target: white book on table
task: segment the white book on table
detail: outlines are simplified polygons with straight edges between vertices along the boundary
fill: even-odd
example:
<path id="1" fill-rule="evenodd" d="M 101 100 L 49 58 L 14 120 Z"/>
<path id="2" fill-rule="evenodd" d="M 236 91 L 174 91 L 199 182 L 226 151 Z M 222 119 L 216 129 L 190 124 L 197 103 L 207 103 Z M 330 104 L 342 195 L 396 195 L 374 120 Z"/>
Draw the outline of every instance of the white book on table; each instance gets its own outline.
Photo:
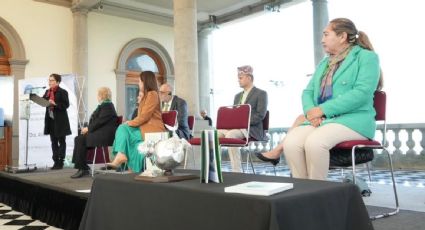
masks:
<path id="1" fill-rule="evenodd" d="M 225 192 L 228 193 L 237 193 L 253 195 L 266 196 L 272 195 L 280 192 L 288 190 L 293 188 L 293 183 L 289 183 L 269 182 L 264 182 L 252 181 L 246 183 L 238 184 L 233 186 L 225 187 Z"/>

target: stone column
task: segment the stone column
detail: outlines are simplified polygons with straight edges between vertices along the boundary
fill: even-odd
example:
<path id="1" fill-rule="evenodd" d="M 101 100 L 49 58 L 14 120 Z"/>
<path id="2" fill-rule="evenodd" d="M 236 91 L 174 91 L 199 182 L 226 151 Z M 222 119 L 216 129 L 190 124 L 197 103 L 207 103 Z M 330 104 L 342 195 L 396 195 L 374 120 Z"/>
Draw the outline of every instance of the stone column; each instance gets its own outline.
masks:
<path id="1" fill-rule="evenodd" d="M 12 166 L 19 166 L 19 91 L 19 87 L 18 81 L 25 78 L 25 72 L 26 66 L 29 61 L 28 60 L 10 59 L 9 58 L 9 62 L 11 70 L 11 75 L 14 76 L 14 93 L 13 118 L 12 123 L 13 121 L 12 130 Z"/>
<path id="2" fill-rule="evenodd" d="M 73 18 L 73 63 L 72 67 L 73 73 L 77 75 L 80 85 L 81 85 L 83 81 L 85 82 L 82 90 L 83 100 L 84 105 L 80 104 L 78 110 L 78 116 L 80 122 L 88 121 L 87 112 L 88 100 L 87 96 L 88 74 L 88 32 L 87 23 L 88 9 L 82 8 L 76 7 L 78 8 L 72 8 Z"/>
<path id="3" fill-rule="evenodd" d="M 199 110 L 198 70 L 197 23 L 197 9 L 196 0 L 173 0 L 174 10 L 174 32 L 175 66 L 175 93 L 186 100 L 188 105 L 189 115 L 197 114 Z"/>
<path id="4" fill-rule="evenodd" d="M 209 62 L 210 64 L 209 53 L 209 35 L 211 34 L 212 30 L 208 28 L 201 30 L 198 34 L 198 40 L 199 62 L 199 107 L 201 109 L 206 109 L 208 112 L 208 114 L 211 114 L 211 98 L 210 90 L 211 92 L 210 83 L 210 69 Z M 199 113 L 194 115 L 199 116 Z"/>
<path id="5" fill-rule="evenodd" d="M 316 65 L 321 61 L 325 54 L 324 53 L 321 43 L 322 36 L 323 30 L 326 26 L 327 25 L 329 20 L 327 4 L 327 0 L 312 0 L 313 8 L 313 25 L 314 47 L 314 51 L 315 65 Z"/>

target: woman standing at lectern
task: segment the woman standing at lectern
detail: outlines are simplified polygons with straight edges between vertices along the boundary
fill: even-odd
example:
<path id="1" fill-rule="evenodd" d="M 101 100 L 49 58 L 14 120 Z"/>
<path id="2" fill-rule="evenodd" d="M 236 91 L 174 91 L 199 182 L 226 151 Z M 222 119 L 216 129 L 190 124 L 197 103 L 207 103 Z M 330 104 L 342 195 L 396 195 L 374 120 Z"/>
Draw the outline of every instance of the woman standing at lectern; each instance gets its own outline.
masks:
<path id="1" fill-rule="evenodd" d="M 52 158 L 54 162 L 54 166 L 50 168 L 53 170 L 63 169 L 66 150 L 66 141 L 65 143 L 66 136 L 71 134 L 70 124 L 67 112 L 69 105 L 68 92 L 65 90 L 59 87 L 61 80 L 61 76 L 58 74 L 51 74 L 49 77 L 49 88 L 42 97 L 49 101 L 50 105 L 46 107 L 44 135 L 50 134 L 51 146 L 53 154 Z"/>

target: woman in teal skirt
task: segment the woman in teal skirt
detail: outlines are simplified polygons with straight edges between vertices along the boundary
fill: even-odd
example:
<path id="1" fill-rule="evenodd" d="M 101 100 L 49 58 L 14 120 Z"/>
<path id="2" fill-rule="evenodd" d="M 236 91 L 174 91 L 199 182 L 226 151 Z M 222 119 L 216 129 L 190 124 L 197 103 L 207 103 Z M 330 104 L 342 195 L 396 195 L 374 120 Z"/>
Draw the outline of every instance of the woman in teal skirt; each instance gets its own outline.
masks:
<path id="1" fill-rule="evenodd" d="M 143 92 L 143 96 L 138 107 L 138 113 L 135 118 L 124 123 L 119 126 L 115 134 L 115 138 L 113 146 L 113 155 L 115 156 L 114 161 L 108 164 L 108 168 L 118 168 L 123 163 L 127 162 L 129 170 L 138 173 L 143 171 L 143 167 L 144 155 L 139 153 L 137 149 L 138 145 L 144 140 L 144 133 L 161 132 L 166 131 L 162 120 L 160 108 L 160 99 L 159 99 L 157 82 L 154 73 L 150 71 L 145 71 L 140 74 L 139 86 L 139 90 Z"/>

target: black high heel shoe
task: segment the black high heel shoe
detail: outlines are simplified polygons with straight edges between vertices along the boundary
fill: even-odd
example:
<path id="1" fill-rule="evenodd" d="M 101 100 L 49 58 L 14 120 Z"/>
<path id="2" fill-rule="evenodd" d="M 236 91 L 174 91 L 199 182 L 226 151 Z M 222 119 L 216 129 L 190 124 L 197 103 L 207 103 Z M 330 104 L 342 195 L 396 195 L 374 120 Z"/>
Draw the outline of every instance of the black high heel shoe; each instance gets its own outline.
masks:
<path id="1" fill-rule="evenodd" d="M 117 166 L 111 163 L 107 163 L 105 168 L 105 166 L 104 166 L 99 169 L 102 170 L 114 170 L 120 167 L 118 166 Z"/>
<path id="2" fill-rule="evenodd" d="M 280 159 L 280 157 L 276 159 L 268 158 L 266 157 L 260 153 L 255 153 L 256 157 L 265 162 L 269 162 L 275 166 L 279 163 Z"/>

